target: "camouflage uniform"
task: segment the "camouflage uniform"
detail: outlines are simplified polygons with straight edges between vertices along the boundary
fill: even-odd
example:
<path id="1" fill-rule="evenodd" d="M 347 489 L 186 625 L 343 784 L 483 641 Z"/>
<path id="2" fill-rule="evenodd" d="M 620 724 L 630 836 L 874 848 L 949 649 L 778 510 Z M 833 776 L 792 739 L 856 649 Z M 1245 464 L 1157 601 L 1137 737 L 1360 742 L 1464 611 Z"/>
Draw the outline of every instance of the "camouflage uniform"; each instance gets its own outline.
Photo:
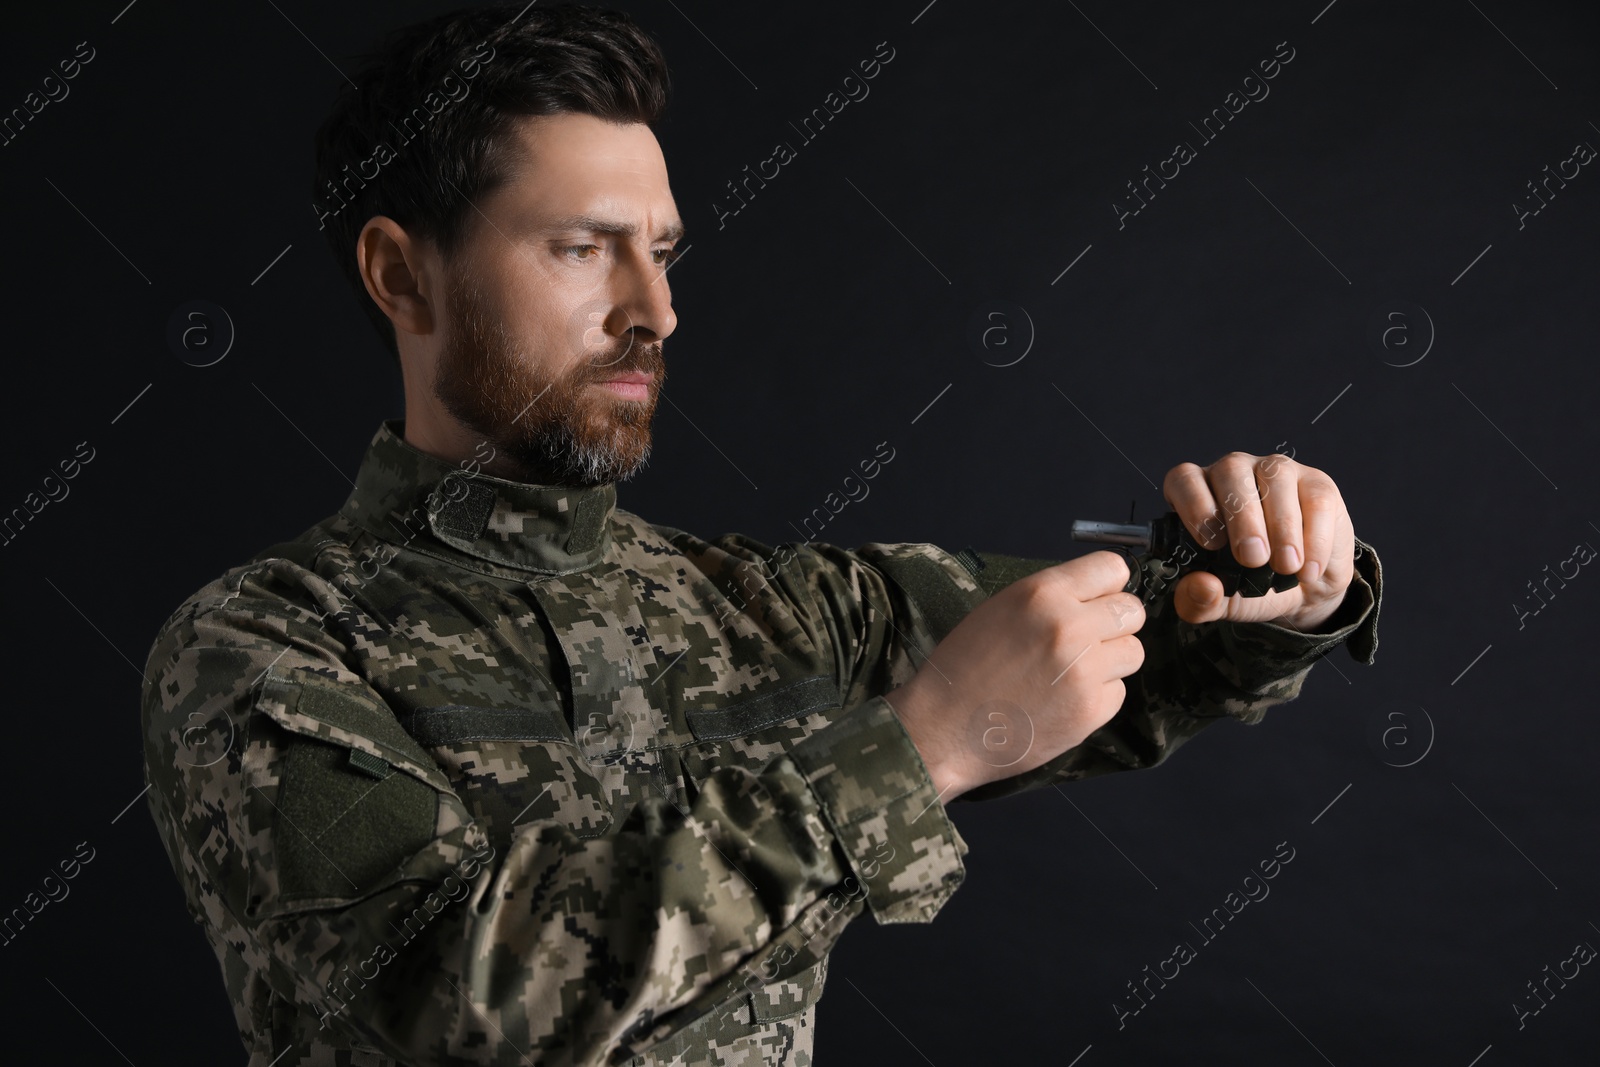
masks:
<path id="1" fill-rule="evenodd" d="M 1008 582 L 1052 563 L 920 544 L 765 544 L 736 533 L 707 541 L 616 508 L 616 486 L 574 489 L 507 482 L 424 454 L 405 442 L 399 419 L 380 426 L 341 511 L 201 588 L 165 622 L 149 654 L 142 708 L 149 806 L 189 906 L 218 958 L 251 1066 L 423 1064 L 810 1064 L 813 1014 L 835 939 L 863 911 L 880 923 L 929 922 L 962 881 L 965 847 L 884 694 L 903 684 L 968 610 Z M 1255 723 L 1269 706 L 1296 697 L 1313 659 L 1343 640 L 1357 661 L 1372 662 L 1381 583 L 1376 555 L 1363 543 L 1358 576 L 1322 635 L 1269 625 L 1185 624 L 1159 599 L 1140 634 L 1148 653 L 1115 720 L 1038 771 L 975 790 L 974 798 L 1156 763 L 1204 725 L 1225 716 Z"/>

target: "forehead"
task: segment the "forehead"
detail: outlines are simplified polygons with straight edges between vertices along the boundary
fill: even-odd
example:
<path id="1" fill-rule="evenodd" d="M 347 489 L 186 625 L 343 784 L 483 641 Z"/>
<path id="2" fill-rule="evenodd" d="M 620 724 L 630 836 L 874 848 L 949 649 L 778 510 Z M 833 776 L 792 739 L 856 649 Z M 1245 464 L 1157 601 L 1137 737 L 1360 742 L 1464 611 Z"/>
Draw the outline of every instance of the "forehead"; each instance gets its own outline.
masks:
<path id="1" fill-rule="evenodd" d="M 679 220 L 670 190 L 664 157 L 654 133 L 642 123 L 617 124 L 587 114 L 563 113 L 554 115 L 525 117 L 516 121 L 511 138 L 517 159 L 511 177 L 490 198 L 510 213 L 515 225 L 536 227 L 555 219 L 580 214 L 599 215 L 639 225 L 651 233 Z"/>

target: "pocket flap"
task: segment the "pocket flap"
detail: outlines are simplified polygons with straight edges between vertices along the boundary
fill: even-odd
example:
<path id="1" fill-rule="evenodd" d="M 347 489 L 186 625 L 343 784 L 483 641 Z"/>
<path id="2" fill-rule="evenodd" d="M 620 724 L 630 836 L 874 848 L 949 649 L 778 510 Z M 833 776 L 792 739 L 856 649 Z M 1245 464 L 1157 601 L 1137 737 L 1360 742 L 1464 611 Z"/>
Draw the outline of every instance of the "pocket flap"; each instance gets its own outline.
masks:
<path id="1" fill-rule="evenodd" d="M 788 979 L 766 984 L 748 994 L 753 1022 L 762 1023 L 789 1018 L 802 1013 L 812 1007 L 822 994 L 829 960 L 825 957 L 814 966 Z"/>
<path id="2" fill-rule="evenodd" d="M 257 707 L 286 730 L 374 757 L 445 793 L 453 791 L 448 779 L 416 741 L 403 728 L 391 710 L 375 696 L 317 675 L 304 672 L 282 672 L 268 669 Z"/>
<path id="3" fill-rule="evenodd" d="M 441 705 L 416 709 L 408 718 L 408 732 L 420 745 L 433 746 L 487 740 L 538 741 L 573 745 L 573 739 L 562 714 L 548 707 L 531 707 L 500 709 L 469 705 Z"/>
<path id="4" fill-rule="evenodd" d="M 724 740 L 750 734 L 821 708 L 839 706 L 842 696 L 833 677 L 819 674 L 749 696 L 713 709 L 688 709 L 684 716 L 695 738 L 702 741 Z"/>

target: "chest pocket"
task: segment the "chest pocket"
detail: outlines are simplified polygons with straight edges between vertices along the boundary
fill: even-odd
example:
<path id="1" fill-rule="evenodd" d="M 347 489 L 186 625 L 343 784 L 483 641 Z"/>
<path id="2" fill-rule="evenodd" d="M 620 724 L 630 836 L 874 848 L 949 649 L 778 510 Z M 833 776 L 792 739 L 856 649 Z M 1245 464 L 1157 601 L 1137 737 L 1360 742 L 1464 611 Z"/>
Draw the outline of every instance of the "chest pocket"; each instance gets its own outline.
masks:
<path id="1" fill-rule="evenodd" d="M 771 1064 L 783 1067 L 811 1061 L 813 1009 L 822 994 L 828 963 L 827 958 L 789 979 L 770 983 L 752 993 L 741 996 L 736 1004 L 714 1010 L 654 1046 L 645 1054 L 627 1062 L 627 1067 L 654 1067 L 659 1064 L 705 1063 L 707 1050 L 714 1048 L 718 1062 Z"/>
<path id="2" fill-rule="evenodd" d="M 829 958 L 825 957 L 815 965 L 787 980 L 769 983 L 748 995 L 751 1021 L 758 1024 L 793 1018 L 809 1010 L 822 995 Z"/>
<path id="3" fill-rule="evenodd" d="M 548 708 L 495 708 L 471 705 L 441 705 L 416 709 L 402 717 L 407 731 L 446 775 L 473 818 L 482 821 L 495 848 L 508 847 L 516 826 L 534 822 L 558 822 L 582 838 L 599 837 L 612 825 L 612 812 L 602 785 L 576 745 L 562 715 Z"/>

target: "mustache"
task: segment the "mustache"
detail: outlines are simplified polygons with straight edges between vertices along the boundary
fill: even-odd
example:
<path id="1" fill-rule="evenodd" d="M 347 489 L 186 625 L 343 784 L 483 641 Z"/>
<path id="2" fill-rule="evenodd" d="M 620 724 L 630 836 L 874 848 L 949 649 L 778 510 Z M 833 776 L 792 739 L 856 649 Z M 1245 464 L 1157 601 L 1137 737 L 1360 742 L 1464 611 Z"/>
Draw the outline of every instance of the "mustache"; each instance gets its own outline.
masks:
<path id="1" fill-rule="evenodd" d="M 594 360 L 590 365 L 596 380 L 602 380 L 601 375 L 606 377 L 637 372 L 656 374 L 659 378 L 664 370 L 661 341 L 656 341 L 646 344 L 631 342 Z"/>

